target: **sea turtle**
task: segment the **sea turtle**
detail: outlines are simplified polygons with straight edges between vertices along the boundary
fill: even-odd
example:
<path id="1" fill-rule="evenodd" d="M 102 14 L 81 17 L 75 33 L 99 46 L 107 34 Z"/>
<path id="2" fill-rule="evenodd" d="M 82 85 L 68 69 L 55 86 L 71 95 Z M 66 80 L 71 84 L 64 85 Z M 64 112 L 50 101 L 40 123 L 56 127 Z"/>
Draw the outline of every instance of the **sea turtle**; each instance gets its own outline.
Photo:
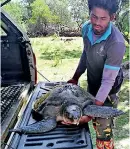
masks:
<path id="1" fill-rule="evenodd" d="M 30 125 L 24 127 L 18 128 L 11 130 L 11 131 L 19 133 L 35 134 L 39 133 L 43 133 L 51 130 L 55 128 L 57 124 L 57 121 L 68 121 L 72 123 L 73 124 L 79 124 L 79 121 L 82 116 L 85 115 L 93 117 L 100 117 L 104 118 L 115 117 L 120 115 L 124 113 L 123 112 L 114 108 L 111 107 L 101 106 L 94 105 L 95 98 L 89 93 L 82 88 L 76 85 L 68 83 L 64 85 L 55 87 L 55 88 L 50 91 L 45 95 L 36 100 L 33 104 L 32 109 L 32 117 L 39 122 L 34 123 Z"/>

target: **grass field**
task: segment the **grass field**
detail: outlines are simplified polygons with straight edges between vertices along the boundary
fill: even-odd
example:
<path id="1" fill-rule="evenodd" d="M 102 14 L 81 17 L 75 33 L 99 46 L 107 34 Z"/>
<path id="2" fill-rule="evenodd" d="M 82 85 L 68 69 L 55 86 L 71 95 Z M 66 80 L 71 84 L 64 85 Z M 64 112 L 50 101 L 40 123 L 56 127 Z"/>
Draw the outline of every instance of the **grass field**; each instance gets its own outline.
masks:
<path id="1" fill-rule="evenodd" d="M 69 38 L 69 40 L 66 40 L 66 38 L 59 37 L 53 36 L 54 37 L 40 38 L 32 38 L 31 41 L 37 61 L 37 68 L 48 80 L 53 81 L 66 81 L 70 79 L 73 75 L 78 64 L 80 56 L 82 52 L 83 46 L 82 42 L 82 38 Z M 129 149 L 129 128 L 130 130 L 129 121 L 129 109 L 130 111 L 129 102 L 129 84 L 128 80 L 125 80 L 121 90 L 119 94 L 120 100 L 120 102 L 118 108 L 123 110 L 125 113 L 125 115 L 123 115 L 115 119 L 115 127 L 114 131 L 115 145 L 115 149 Z M 81 86 L 86 89 L 86 71 L 81 77 L 79 81 Z M 94 147 L 95 149 L 95 133 L 92 126 L 91 122 L 89 122 L 90 126 L 91 135 Z M 38 81 L 46 81 L 43 77 L 38 74 Z M 125 54 L 125 59 L 128 58 L 128 53 L 126 56 Z"/>

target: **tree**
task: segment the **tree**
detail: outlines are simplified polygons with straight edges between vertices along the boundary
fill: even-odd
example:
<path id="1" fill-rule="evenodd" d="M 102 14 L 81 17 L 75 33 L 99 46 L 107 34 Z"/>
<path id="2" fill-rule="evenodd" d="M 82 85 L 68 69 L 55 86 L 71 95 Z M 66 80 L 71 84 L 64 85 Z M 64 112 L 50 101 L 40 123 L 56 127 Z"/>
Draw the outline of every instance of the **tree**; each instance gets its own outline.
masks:
<path id="1" fill-rule="evenodd" d="M 71 19 L 70 13 L 68 9 L 68 0 L 52 0 L 54 1 L 50 0 L 46 0 L 46 2 L 50 9 L 52 13 L 56 16 L 57 16 L 56 21 L 55 19 L 54 23 L 60 26 L 59 27 L 60 29 L 63 25 L 68 26 L 70 25 Z"/>
<path id="2" fill-rule="evenodd" d="M 69 0 L 70 11 L 72 16 L 72 19 L 77 22 L 78 27 L 80 28 L 82 23 L 84 23 L 88 18 L 88 5 L 87 0 Z"/>
<path id="3" fill-rule="evenodd" d="M 126 41 L 129 43 L 129 39 L 128 35 L 129 31 L 129 11 L 130 13 L 129 4 L 129 0 L 119 0 L 119 12 L 118 10 L 116 21 L 116 25 L 117 25 L 119 29 L 122 33 Z"/>
<path id="4" fill-rule="evenodd" d="M 53 16 L 51 12 L 49 7 L 48 6 L 45 2 L 44 0 L 36 0 L 29 6 L 31 6 L 32 12 L 32 17 L 30 18 L 30 22 L 37 25 L 38 24 L 43 27 L 44 32 L 45 31 L 48 23 L 51 22 L 53 22 Z"/>
<path id="5" fill-rule="evenodd" d="M 17 2 L 9 2 L 9 3 L 2 7 L 17 23 L 23 28 L 26 30 L 26 25 L 24 21 L 23 20 L 23 12 L 25 12 L 25 9 L 21 3 Z"/>

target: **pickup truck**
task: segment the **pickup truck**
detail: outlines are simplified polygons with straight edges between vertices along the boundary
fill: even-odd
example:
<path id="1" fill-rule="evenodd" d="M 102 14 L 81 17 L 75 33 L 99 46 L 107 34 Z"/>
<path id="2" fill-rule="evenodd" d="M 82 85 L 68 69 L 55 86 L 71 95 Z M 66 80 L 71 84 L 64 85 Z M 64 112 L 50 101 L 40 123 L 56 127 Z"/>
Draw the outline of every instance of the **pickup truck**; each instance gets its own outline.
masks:
<path id="1" fill-rule="evenodd" d="M 92 143 L 88 125 L 87 124 L 80 126 L 69 126 L 63 125 L 59 123 L 56 129 L 49 132 L 43 134 L 27 135 L 23 134 L 23 136 L 13 132 L 12 133 L 8 130 L 16 127 L 25 126 L 33 123 L 36 121 L 32 117 L 31 112 L 32 106 L 32 102 L 38 99 L 40 96 L 45 94 L 53 88 L 54 86 L 66 83 L 61 81 L 57 82 L 37 82 L 37 78 L 36 59 L 29 39 L 27 35 L 1 7 L 1 68 L 1 148 L 4 149 L 92 149 Z M 3 5 L 1 4 L 2 7 L 6 2 Z"/>

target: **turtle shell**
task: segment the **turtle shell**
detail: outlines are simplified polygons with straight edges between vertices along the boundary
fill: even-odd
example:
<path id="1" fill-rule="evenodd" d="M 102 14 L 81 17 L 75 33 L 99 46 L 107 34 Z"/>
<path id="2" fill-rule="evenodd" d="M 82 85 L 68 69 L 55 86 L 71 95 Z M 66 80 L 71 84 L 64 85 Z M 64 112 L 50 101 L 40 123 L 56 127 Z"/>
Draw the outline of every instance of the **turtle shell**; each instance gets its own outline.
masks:
<path id="1" fill-rule="evenodd" d="M 33 105 L 32 109 L 37 112 L 46 117 L 47 116 L 53 116 L 57 115 L 59 111 L 63 104 L 68 104 L 68 105 L 72 104 L 76 104 L 80 106 L 81 108 L 86 102 L 87 101 L 92 101 L 96 99 L 90 94 L 86 91 L 80 87 L 76 85 L 72 84 L 68 83 L 70 84 L 63 85 L 61 86 L 57 86 L 50 91 L 46 94 L 43 96 L 42 96 L 33 103 Z"/>

